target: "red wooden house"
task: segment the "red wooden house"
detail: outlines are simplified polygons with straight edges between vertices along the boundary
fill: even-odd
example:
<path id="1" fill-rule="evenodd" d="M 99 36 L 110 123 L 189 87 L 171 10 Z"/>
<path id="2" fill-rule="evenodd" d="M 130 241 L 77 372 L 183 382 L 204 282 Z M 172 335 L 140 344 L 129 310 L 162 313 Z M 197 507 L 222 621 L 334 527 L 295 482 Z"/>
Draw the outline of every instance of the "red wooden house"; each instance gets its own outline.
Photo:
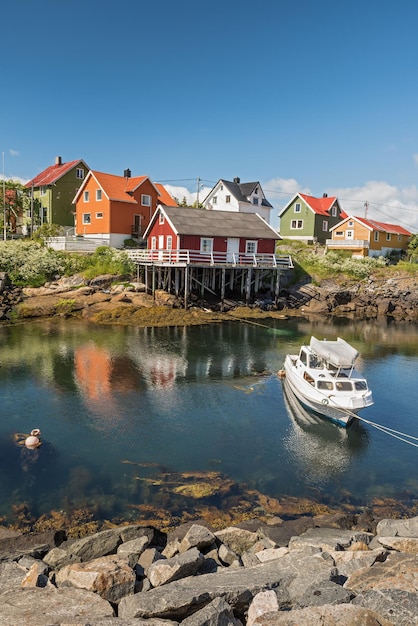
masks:
<path id="1" fill-rule="evenodd" d="M 243 297 L 248 301 L 260 293 L 278 297 L 281 272 L 293 266 L 289 255 L 275 255 L 275 247 L 280 235 L 257 213 L 243 213 L 228 211 L 213 211 L 182 207 L 159 205 L 144 235 L 147 240 L 147 250 L 130 250 L 129 255 L 138 265 L 138 279 L 142 276 L 147 290 L 155 293 L 155 289 L 163 289 L 177 295 L 183 295 L 186 308 L 190 292 L 194 292 L 203 297 L 209 295 L 219 297 L 223 305 L 225 295 Z"/>
<path id="2" fill-rule="evenodd" d="M 148 251 L 156 258 L 161 259 L 170 256 L 174 259 L 173 251 L 176 251 L 176 259 L 187 258 L 189 262 L 247 264 L 263 257 L 270 257 L 270 264 L 275 254 L 276 241 L 280 238 L 276 231 L 256 213 L 236 213 L 228 211 L 208 211 L 184 207 L 160 205 L 153 216 L 144 236 L 147 240 Z"/>
<path id="3" fill-rule="evenodd" d="M 124 177 L 95 171 L 90 171 L 74 199 L 76 219 L 76 234 L 91 239 L 99 239 L 108 245 L 118 248 L 122 247 L 125 240 L 130 238 L 141 239 L 158 205 L 166 203 L 176 204 L 162 185 L 153 183 L 148 176 L 130 177 L 130 171 L 126 169 Z"/>

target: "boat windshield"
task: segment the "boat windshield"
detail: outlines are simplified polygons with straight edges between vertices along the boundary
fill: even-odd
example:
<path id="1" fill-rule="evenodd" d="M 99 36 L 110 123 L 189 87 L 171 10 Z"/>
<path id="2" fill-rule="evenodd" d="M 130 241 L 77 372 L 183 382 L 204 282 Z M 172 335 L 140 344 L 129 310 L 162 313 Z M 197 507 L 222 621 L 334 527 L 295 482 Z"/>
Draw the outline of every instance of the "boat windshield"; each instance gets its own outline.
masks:
<path id="1" fill-rule="evenodd" d="M 355 389 L 359 391 L 367 390 L 367 384 L 365 380 L 358 380 L 360 381 L 355 381 Z"/>
<path id="2" fill-rule="evenodd" d="M 322 369 L 323 365 L 322 361 L 315 355 L 313 353 L 309 358 L 309 367 L 313 369 Z"/>

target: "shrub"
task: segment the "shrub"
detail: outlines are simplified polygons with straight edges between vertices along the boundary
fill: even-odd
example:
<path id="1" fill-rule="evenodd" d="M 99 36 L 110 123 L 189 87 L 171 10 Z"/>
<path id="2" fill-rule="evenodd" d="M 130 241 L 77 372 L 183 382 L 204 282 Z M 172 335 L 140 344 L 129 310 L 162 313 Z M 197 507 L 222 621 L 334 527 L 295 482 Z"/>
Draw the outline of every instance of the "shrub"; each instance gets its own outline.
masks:
<path id="1" fill-rule="evenodd" d="M 106 247 L 99 247 L 94 254 L 84 255 L 51 250 L 34 241 L 12 241 L 0 242 L 0 271 L 6 272 L 15 285 L 38 287 L 43 285 L 47 282 L 65 275 L 69 276 L 80 272 L 87 278 L 93 278 L 101 274 L 130 275 L 134 272 L 134 265 L 125 252 Z"/>
<path id="2" fill-rule="evenodd" d="M 105 246 L 99 246 L 92 255 L 88 257 L 88 263 L 83 272 L 85 278 L 90 279 L 102 274 L 129 275 L 134 272 L 134 264 L 130 260 L 126 252 Z"/>
<path id="3" fill-rule="evenodd" d="M 55 278 L 63 274 L 65 270 L 65 264 L 60 255 L 36 242 L 30 241 L 8 241 L 6 242 L 0 242 L 0 271 L 7 272 L 12 282 L 17 285 L 27 285 L 35 287 L 43 285 L 47 281 Z"/>

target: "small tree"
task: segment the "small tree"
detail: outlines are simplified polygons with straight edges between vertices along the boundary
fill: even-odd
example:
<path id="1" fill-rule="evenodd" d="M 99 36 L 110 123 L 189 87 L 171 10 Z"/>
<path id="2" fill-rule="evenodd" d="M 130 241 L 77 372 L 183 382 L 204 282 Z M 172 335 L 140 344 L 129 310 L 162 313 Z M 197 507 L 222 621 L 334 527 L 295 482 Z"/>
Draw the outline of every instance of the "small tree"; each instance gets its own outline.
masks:
<path id="1" fill-rule="evenodd" d="M 2 230 L 4 230 L 4 223 L 6 220 L 6 230 L 9 232 L 16 233 L 18 227 L 21 227 L 23 223 L 23 217 L 25 205 L 24 199 L 25 201 L 24 187 L 20 182 L 10 179 L 0 184 L 0 193 L 1 213 L 0 222 Z"/>
<path id="2" fill-rule="evenodd" d="M 413 235 L 409 243 L 408 248 L 408 253 L 412 256 L 417 256 L 418 252 L 418 234 L 414 234 L 416 235 Z"/>

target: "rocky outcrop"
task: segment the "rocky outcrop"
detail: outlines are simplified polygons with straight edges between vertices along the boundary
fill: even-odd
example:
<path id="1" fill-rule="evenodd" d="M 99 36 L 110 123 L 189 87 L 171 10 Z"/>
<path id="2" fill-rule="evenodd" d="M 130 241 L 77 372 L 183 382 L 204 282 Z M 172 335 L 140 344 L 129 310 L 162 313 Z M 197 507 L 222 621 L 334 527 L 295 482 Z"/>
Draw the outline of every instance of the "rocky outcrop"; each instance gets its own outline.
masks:
<path id="1" fill-rule="evenodd" d="M 296 302 L 299 309 L 305 313 L 354 317 L 358 319 L 372 319 L 384 316 L 400 320 L 418 321 L 418 279 L 397 275 L 386 278 L 371 278 L 366 281 L 348 282 L 343 283 L 335 280 L 327 280 L 318 285 L 304 285 L 294 290 L 293 299 L 288 300 L 289 304 Z"/>
<path id="2" fill-rule="evenodd" d="M 6 273 L 0 271 L 0 321 L 9 321 L 11 313 L 16 305 L 20 302 L 22 298 L 21 289 L 11 284 Z"/>
<path id="3" fill-rule="evenodd" d="M 351 626 L 404 626 L 418 623 L 418 558 L 415 547 L 418 536 L 418 518 L 407 520 L 384 520 L 363 526 L 360 515 L 348 529 L 347 518 L 341 528 L 336 525 L 336 517 L 312 518 L 310 528 L 296 520 L 284 522 L 276 518 L 271 526 L 255 521 L 218 531 L 203 523 L 188 523 L 167 535 L 150 526 L 134 525 L 112 528 L 78 540 L 67 539 L 65 533 L 46 533 L 41 536 L 0 533 L 0 626 L 89 626 L 201 626 L 205 625 L 234 626 L 315 626 L 319 624 Z M 286 545 L 278 545 L 272 537 L 283 524 L 302 533 L 290 535 Z"/>

